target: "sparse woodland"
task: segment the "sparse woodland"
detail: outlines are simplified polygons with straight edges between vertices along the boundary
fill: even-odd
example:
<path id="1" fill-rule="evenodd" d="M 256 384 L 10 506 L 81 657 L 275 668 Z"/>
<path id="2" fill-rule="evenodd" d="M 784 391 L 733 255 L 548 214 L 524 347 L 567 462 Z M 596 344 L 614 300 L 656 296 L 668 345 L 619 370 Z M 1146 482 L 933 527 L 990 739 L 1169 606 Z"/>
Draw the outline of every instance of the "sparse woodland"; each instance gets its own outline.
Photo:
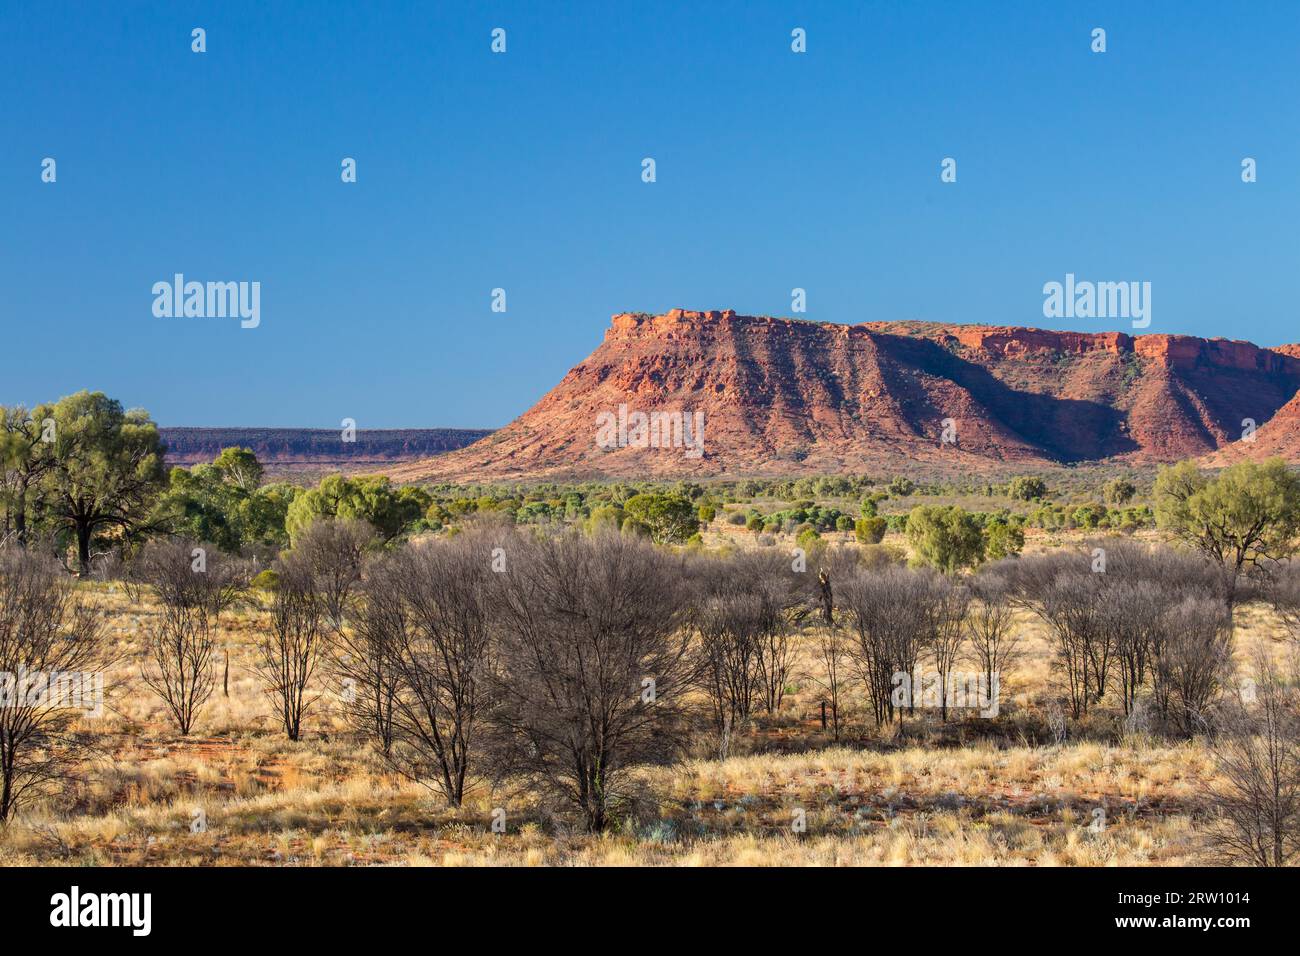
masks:
<path id="1" fill-rule="evenodd" d="M 1018 476 L 984 497 L 1003 506 L 976 512 L 956 488 L 919 488 L 908 479 L 812 479 L 799 487 L 699 485 L 476 490 L 396 487 L 381 479 L 328 478 L 312 489 L 269 483 L 251 452 L 227 448 L 212 465 L 166 471 L 152 422 L 85 392 L 42 409 L 5 409 L 0 605 L 0 856 L 5 862 L 308 863 L 806 862 L 811 863 L 1294 863 L 1300 848 L 1300 643 L 1300 481 L 1280 462 L 1236 465 L 1215 475 L 1184 462 L 1143 483 L 1111 473 L 1096 491 L 1107 503 L 1067 528 L 1036 525 L 1029 509 L 1061 511 L 1049 478 Z M 102 710 L 67 705 L 49 676 L 100 674 Z M 1126 524 L 1119 508 L 1141 509 L 1151 520 Z"/>

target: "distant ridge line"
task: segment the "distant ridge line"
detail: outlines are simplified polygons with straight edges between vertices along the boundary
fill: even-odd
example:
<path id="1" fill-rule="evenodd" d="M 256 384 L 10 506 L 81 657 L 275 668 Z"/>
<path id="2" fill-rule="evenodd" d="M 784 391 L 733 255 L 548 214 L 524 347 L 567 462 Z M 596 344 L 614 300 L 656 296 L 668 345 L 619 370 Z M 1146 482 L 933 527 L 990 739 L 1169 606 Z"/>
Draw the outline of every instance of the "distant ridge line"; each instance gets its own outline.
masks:
<path id="1" fill-rule="evenodd" d="M 344 442 L 341 429 L 171 426 L 158 428 L 160 435 L 167 448 L 166 461 L 174 465 L 189 465 L 212 461 L 224 447 L 249 447 L 264 464 L 316 464 L 408 461 L 463 448 L 491 434 L 492 429 L 373 429 L 357 428 L 354 441 Z"/>

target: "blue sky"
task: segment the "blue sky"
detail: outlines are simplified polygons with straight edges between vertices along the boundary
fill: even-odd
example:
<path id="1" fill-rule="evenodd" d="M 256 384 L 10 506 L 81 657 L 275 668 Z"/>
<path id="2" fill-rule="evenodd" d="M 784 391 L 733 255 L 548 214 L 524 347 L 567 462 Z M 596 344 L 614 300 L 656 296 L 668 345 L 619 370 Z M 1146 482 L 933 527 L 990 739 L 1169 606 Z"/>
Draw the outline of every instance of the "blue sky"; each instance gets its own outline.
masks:
<path id="1" fill-rule="evenodd" d="M 903 319 L 1131 330 L 1126 319 L 1044 319 L 1042 284 L 1065 277 L 1152 282 L 1152 331 L 1246 338 L 1267 345 L 1298 340 L 1296 276 L 1300 276 L 1300 4 L 1292 3 L 605 3 L 7 3 L 0 28 L 0 327 L 7 350 L 0 402 L 47 400 L 88 386 L 150 410 L 160 424 L 336 427 L 347 416 L 363 427 L 499 427 L 527 408 L 600 342 L 611 312 L 694 308 L 791 315 L 791 288 L 807 289 L 809 319 L 846 323 Z M 154 317 L 150 287 L 179 271 L 191 279 L 260 281 L 262 325 L 246 330 L 233 320 Z M 340 182 L 341 158 L 357 159 L 358 183 Z M 1241 158 L 1257 159 L 1258 183 L 1241 183 Z M 958 182 L 940 183 L 942 158 L 958 160 Z M 807 29 L 807 54 L 790 52 L 792 28 Z M 1090 52 L 1090 30 L 1107 29 L 1107 53 Z M 492 28 L 507 29 L 507 53 L 490 52 Z M 40 182 L 42 158 L 57 159 L 57 183 Z M 192 28 L 207 30 L 207 53 L 190 52 Z M 656 159 L 657 183 L 641 182 L 641 159 Z M 507 313 L 490 311 L 494 287 L 507 290 Z"/>

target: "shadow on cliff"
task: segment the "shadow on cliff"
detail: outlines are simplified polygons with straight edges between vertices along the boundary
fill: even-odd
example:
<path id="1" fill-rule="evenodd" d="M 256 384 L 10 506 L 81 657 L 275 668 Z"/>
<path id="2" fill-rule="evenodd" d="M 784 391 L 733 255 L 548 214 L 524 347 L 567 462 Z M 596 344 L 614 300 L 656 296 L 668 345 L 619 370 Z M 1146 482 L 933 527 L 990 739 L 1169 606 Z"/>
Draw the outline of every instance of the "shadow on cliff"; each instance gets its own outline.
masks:
<path id="1" fill-rule="evenodd" d="M 932 340 L 888 333 L 872 333 L 880 349 L 896 362 L 898 368 L 907 368 L 950 381 L 963 388 L 1000 423 L 1059 462 L 1074 463 L 1109 457 L 1138 450 L 1141 446 L 1124 432 L 1124 413 L 1098 402 L 1061 398 L 1015 389 L 1002 382 L 983 366 L 964 360 Z"/>

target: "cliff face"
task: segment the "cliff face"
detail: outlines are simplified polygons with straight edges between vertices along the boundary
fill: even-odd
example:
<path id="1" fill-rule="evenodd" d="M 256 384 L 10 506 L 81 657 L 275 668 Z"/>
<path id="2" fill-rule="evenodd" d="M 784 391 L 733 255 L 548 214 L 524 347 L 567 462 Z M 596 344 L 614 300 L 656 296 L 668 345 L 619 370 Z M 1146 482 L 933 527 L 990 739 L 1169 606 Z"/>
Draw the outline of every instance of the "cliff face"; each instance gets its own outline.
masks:
<path id="1" fill-rule="evenodd" d="M 398 479 L 615 476 L 619 477 L 749 475 L 873 470 L 918 462 L 980 472 L 1016 463 L 1039 465 L 1105 460 L 1168 461 L 1211 453 L 1240 437 L 1243 419 L 1265 422 L 1300 389 L 1300 358 L 1284 349 L 1266 350 L 1245 342 L 1182 336 L 1060 332 L 1025 328 L 879 322 L 850 326 L 712 312 L 673 310 L 663 315 L 615 314 L 600 346 L 521 418 L 468 448 L 389 470 Z M 691 425 L 703 414 L 703 449 L 694 447 Z M 637 429 L 637 413 L 661 413 L 648 429 Z"/>
<path id="2" fill-rule="evenodd" d="M 210 462 L 226 447 L 244 447 L 252 449 L 262 463 L 279 471 L 308 466 L 358 466 L 420 460 L 448 451 L 462 448 L 490 434 L 490 430 L 452 429 L 358 429 L 355 442 L 342 442 L 340 431 L 323 429 L 162 427 L 158 430 L 166 448 L 166 464 L 187 466 Z"/>
<path id="3" fill-rule="evenodd" d="M 1262 461 L 1268 458 L 1280 457 L 1290 462 L 1300 462 L 1300 395 L 1297 395 L 1265 422 L 1257 422 L 1254 432 L 1242 427 L 1236 435 L 1237 440 L 1223 447 L 1205 459 L 1204 463 L 1213 467 L 1226 466 L 1242 460 Z"/>

